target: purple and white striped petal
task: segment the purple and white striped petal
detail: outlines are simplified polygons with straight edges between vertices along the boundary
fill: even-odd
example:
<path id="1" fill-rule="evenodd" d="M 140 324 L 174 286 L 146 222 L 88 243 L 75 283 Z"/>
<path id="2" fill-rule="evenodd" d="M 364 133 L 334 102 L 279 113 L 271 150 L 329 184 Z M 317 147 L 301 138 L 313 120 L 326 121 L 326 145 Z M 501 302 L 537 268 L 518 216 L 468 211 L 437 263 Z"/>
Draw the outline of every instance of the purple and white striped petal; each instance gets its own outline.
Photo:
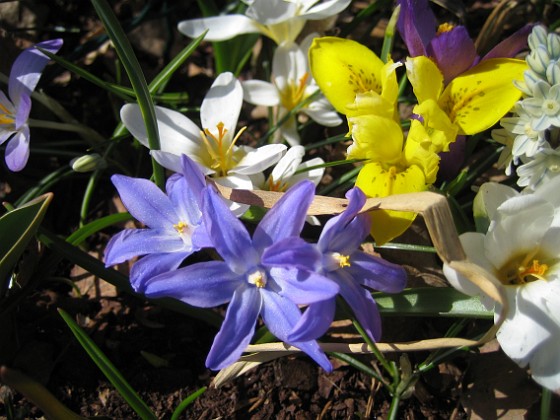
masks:
<path id="1" fill-rule="evenodd" d="M 5 161 L 9 169 L 14 172 L 21 171 L 26 165 L 30 154 L 29 147 L 30 134 L 28 125 L 23 125 L 20 129 L 7 143 L 5 155 Z"/>

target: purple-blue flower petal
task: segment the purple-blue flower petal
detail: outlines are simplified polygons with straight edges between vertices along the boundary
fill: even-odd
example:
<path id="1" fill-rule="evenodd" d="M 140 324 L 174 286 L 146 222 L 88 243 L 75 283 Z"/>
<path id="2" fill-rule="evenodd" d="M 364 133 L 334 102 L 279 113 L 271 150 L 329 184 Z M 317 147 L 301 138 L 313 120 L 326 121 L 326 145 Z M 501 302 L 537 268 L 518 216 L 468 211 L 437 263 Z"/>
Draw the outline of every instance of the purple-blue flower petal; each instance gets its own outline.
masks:
<path id="1" fill-rule="evenodd" d="M 14 127 L 16 130 L 20 130 L 23 126 L 27 124 L 31 108 L 31 97 L 23 94 L 20 98 L 20 102 L 15 114 Z"/>
<path id="2" fill-rule="evenodd" d="M 378 341 L 381 336 L 381 318 L 377 306 L 370 293 L 356 282 L 352 277 L 343 272 L 331 273 L 338 278 L 337 282 L 340 287 L 340 294 L 352 309 L 357 320 L 368 334 L 374 341 Z"/>
<path id="3" fill-rule="evenodd" d="M 16 172 L 21 170 L 25 167 L 29 157 L 29 145 L 30 135 L 28 126 L 24 124 L 7 143 L 5 155 L 5 160 L 6 164 L 11 171 Z"/>
<path id="4" fill-rule="evenodd" d="M 146 280 L 144 284 L 144 294 L 150 298 L 167 297 L 172 297 L 193 306 L 200 307 L 214 307 L 226 303 L 231 300 L 235 290 L 243 283 L 243 279 L 237 274 L 232 272 L 224 261 L 208 261 L 194 264 L 168 272 L 159 275 Z"/>
<path id="5" fill-rule="evenodd" d="M 203 219 L 207 232 L 211 239 L 215 248 L 221 256 L 228 264 L 232 270 L 240 274 L 245 272 L 258 264 L 259 260 L 258 256 L 253 247 L 250 236 L 242 222 L 238 220 L 225 203 L 223 199 L 211 185 L 204 189 L 202 203 Z"/>
<path id="6" fill-rule="evenodd" d="M 527 47 L 527 38 L 535 25 L 531 23 L 524 26 L 502 41 L 489 51 L 482 59 L 483 60 L 494 58 L 513 58 L 520 52 Z"/>
<path id="7" fill-rule="evenodd" d="M 185 245 L 181 238 L 176 234 L 169 235 L 168 231 L 157 229 L 125 229 L 112 237 L 105 250 L 105 264 L 108 266 L 121 263 L 137 256 L 156 253 L 161 253 L 188 252 L 189 255 L 193 250 L 185 248 Z"/>
<path id="8" fill-rule="evenodd" d="M 433 58 L 444 77 L 444 83 L 447 84 L 455 77 L 469 69 L 478 57 L 475 46 L 466 29 L 464 26 L 457 26 L 449 31 L 440 33 L 432 39 L 428 47 L 427 55 Z"/>
<path id="9" fill-rule="evenodd" d="M 401 7 L 399 18 L 397 24 L 398 29 L 406 45 L 411 57 L 426 55 L 426 47 L 435 35 L 436 21 L 435 16 L 429 6 L 428 0 L 398 0 Z"/>
<path id="10" fill-rule="evenodd" d="M 312 271 L 301 270 L 291 267 L 269 267 L 269 273 L 280 289 L 276 292 L 281 296 L 286 297 L 296 304 L 309 304 L 334 297 L 340 289 L 336 283 L 324 276 Z"/>
<path id="11" fill-rule="evenodd" d="M 171 228 L 180 221 L 178 216 L 168 196 L 162 191 L 152 182 L 146 179 L 134 178 L 122 175 L 114 175 L 110 178 L 118 191 L 124 205 L 133 217 L 151 228 Z"/>
<path id="12" fill-rule="evenodd" d="M 191 253 L 187 252 L 175 252 L 173 253 L 160 253 L 147 255 L 135 262 L 130 271 L 130 281 L 133 288 L 137 293 L 145 294 L 145 285 L 148 280 L 163 273 L 172 271 L 178 268 L 186 257 Z"/>
<path id="13" fill-rule="evenodd" d="M 332 365 L 315 340 L 296 342 L 292 342 L 287 339 L 289 335 L 302 316 L 300 310 L 293 302 L 286 298 L 275 293 L 262 289 L 261 294 L 264 302 L 262 310 L 262 316 L 264 321 L 270 332 L 282 341 L 286 342 L 299 348 L 311 357 L 324 369 L 328 372 L 332 371 Z"/>
<path id="14" fill-rule="evenodd" d="M 299 237 L 286 238 L 273 244 L 264 250 L 261 257 L 261 263 L 266 266 L 286 266 L 310 270 L 314 270 L 321 259 L 321 254 L 316 246 L 308 243 Z"/>
<path id="15" fill-rule="evenodd" d="M 17 109 L 20 103 L 21 96 L 29 96 L 36 86 L 41 76 L 43 70 L 50 60 L 48 57 L 33 46 L 24 50 L 16 59 L 13 64 L 10 73 L 8 89 L 10 98 Z M 53 40 L 45 41 L 35 45 L 44 49 L 54 54 L 58 52 L 62 45 L 62 39 L 55 39 Z"/>
<path id="16" fill-rule="evenodd" d="M 387 261 L 381 258 L 359 251 L 355 251 L 351 256 L 351 266 L 336 271 L 345 271 L 360 283 L 372 289 L 389 293 L 396 293 L 402 291 L 406 285 L 407 280 L 407 276 L 406 272 L 402 266 Z"/>
<path id="17" fill-rule="evenodd" d="M 336 299 L 332 298 L 309 305 L 296 325 L 288 337 L 289 342 L 296 342 L 313 340 L 323 336 L 332 323 L 334 318 L 336 307 Z"/>
<path id="18" fill-rule="evenodd" d="M 315 187 L 311 181 L 305 180 L 292 186 L 274 206 L 268 211 L 259 224 L 256 229 L 253 236 L 253 244 L 258 251 L 262 251 L 273 243 L 285 238 L 295 236 L 299 236 L 304 225 L 306 217 L 306 213 L 314 197 Z"/>
<path id="19" fill-rule="evenodd" d="M 254 333 L 257 318 L 261 310 L 262 302 L 261 296 L 257 288 L 253 287 L 241 286 L 235 292 L 227 310 L 225 319 L 220 330 L 216 336 L 206 360 L 206 365 L 209 369 L 218 370 L 225 368 L 238 360 L 249 343 Z"/>
<path id="20" fill-rule="evenodd" d="M 346 242 L 351 241 L 355 242 L 354 248 L 357 248 L 370 231 L 370 217 L 361 217 L 358 222 L 354 222 L 351 228 L 352 232 L 348 232 L 349 225 L 354 219 L 365 203 L 366 197 L 359 188 L 355 187 L 347 192 L 346 197 L 349 201 L 348 206 L 342 213 L 328 220 L 325 225 L 318 241 L 319 248 L 322 252 L 331 251 L 342 251 L 341 247 L 347 248 Z"/>

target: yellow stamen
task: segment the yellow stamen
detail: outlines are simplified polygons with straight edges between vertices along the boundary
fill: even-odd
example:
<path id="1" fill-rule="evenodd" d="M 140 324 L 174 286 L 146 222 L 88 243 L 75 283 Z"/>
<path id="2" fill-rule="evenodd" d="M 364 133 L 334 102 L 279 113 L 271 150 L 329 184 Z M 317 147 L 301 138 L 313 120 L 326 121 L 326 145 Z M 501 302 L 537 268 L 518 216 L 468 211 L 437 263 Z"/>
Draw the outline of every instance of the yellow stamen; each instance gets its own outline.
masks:
<path id="1" fill-rule="evenodd" d="M 525 267 L 521 266 L 518 270 L 519 270 L 518 279 L 520 284 L 524 284 L 537 279 L 545 280 L 544 276 L 549 268 L 547 264 L 541 264 L 537 259 L 533 259 L 531 266 Z"/>
<path id="2" fill-rule="evenodd" d="M 173 226 L 179 234 L 183 234 L 186 227 L 187 228 L 188 228 L 188 224 L 182 221 L 181 221 L 176 224 L 173 225 Z"/>
<path id="3" fill-rule="evenodd" d="M 223 122 L 219 122 L 216 126 L 218 130 L 217 136 L 215 135 L 207 128 L 200 132 L 203 143 L 204 143 L 212 161 L 209 163 L 209 167 L 215 170 L 218 176 L 226 176 L 229 170 L 233 168 L 238 163 L 234 161 L 234 148 L 235 144 L 247 127 L 242 127 L 230 143 L 225 137 L 229 130 L 226 129 Z"/>
<path id="4" fill-rule="evenodd" d="M 285 192 L 287 188 L 287 184 L 282 183 L 282 180 L 275 181 L 272 177 L 273 176 L 270 176 L 267 181 L 269 191 L 281 192 Z"/>
<path id="5" fill-rule="evenodd" d="M 436 35 L 440 35 L 440 34 L 451 31 L 454 27 L 455 26 L 449 23 L 443 23 L 438 26 L 438 27 Z"/>
<path id="6" fill-rule="evenodd" d="M 265 274 L 259 270 L 258 270 L 248 276 L 248 282 L 255 285 L 257 288 L 261 288 L 265 287 L 267 282 Z"/>
<path id="7" fill-rule="evenodd" d="M 297 106 L 304 98 L 305 89 L 309 78 L 309 74 L 307 71 L 298 81 L 298 83 L 289 83 L 287 87 L 280 94 L 282 104 L 286 109 L 291 110 Z"/>
<path id="8" fill-rule="evenodd" d="M 348 255 L 343 255 L 335 252 L 334 257 L 338 262 L 340 268 L 349 267 L 351 266 L 351 263 L 349 262 L 350 258 Z"/>

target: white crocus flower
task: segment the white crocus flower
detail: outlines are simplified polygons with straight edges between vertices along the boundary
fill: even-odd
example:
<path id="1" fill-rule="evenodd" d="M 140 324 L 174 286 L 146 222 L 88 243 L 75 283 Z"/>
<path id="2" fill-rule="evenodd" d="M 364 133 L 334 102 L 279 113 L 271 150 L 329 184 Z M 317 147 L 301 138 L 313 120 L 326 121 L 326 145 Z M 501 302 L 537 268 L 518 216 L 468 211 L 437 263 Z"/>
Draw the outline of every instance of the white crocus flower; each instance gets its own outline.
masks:
<path id="1" fill-rule="evenodd" d="M 176 172 L 181 172 L 180 155 L 185 154 L 198 164 L 204 174 L 211 177 L 218 183 L 229 187 L 245 189 L 253 189 L 264 182 L 263 171 L 278 162 L 287 146 L 276 144 L 266 145 L 256 149 L 248 146 L 237 146 L 236 143 L 245 128 L 236 132 L 237 124 L 243 100 L 243 90 L 240 83 L 230 72 L 221 74 L 217 77 L 202 103 L 200 113 L 202 129 L 181 113 L 162 107 L 156 107 L 156 116 L 158 123 L 160 142 L 160 150 L 150 152 L 161 165 Z M 134 137 L 138 139 L 144 146 L 149 147 L 146 129 L 138 104 L 126 104 L 121 110 L 121 120 Z M 242 214 L 247 207 L 238 205 L 231 207 L 237 214 Z"/>
<path id="2" fill-rule="evenodd" d="M 276 121 L 280 120 L 300 103 L 317 92 L 319 88 L 312 77 L 308 65 L 307 52 L 313 38 L 312 34 L 303 41 L 301 47 L 294 43 L 287 43 L 277 47 L 273 57 L 272 70 L 273 70 L 272 83 L 258 80 L 250 80 L 242 82 L 245 101 L 255 105 L 272 106 L 277 107 Z M 301 108 L 301 112 L 305 114 L 318 123 L 325 126 L 336 126 L 342 123 L 342 120 L 324 96 L 321 94 Z M 300 144 L 300 138 L 297 128 L 296 115 L 292 115 L 283 123 L 277 132 L 277 139 L 285 139 L 291 146 Z"/>
<path id="3" fill-rule="evenodd" d="M 184 21 L 179 23 L 178 28 L 180 32 L 190 37 L 197 37 L 208 29 L 205 40 L 210 41 L 221 41 L 230 39 L 238 35 L 250 33 L 260 33 L 272 39 L 279 45 L 285 42 L 293 42 L 300 33 L 307 20 L 321 20 L 335 15 L 341 12 L 350 4 L 351 0 L 329 0 L 322 2 L 315 0 L 252 0 L 250 4 L 244 16 L 239 14 L 218 16 Z"/>
<path id="4" fill-rule="evenodd" d="M 504 192 L 504 187 L 486 183 L 481 189 L 484 194 L 495 195 L 492 200 L 486 200 L 486 205 L 494 208 L 487 208 L 487 214 L 491 219 L 487 234 L 470 232 L 460 236 L 461 242 L 469 259 L 488 271 L 489 278 L 503 289 L 508 306 L 505 320 L 497 332 L 497 338 L 504 352 L 522 367 L 529 366 L 533 377 L 540 385 L 552 390 L 560 390 L 560 358 L 557 353 L 560 340 L 560 243 L 560 196 L 556 193 L 560 187 L 559 177 L 530 194 L 519 194 L 515 192 Z M 451 284 L 460 291 L 470 295 L 481 295 L 481 291 L 468 280 L 449 267 L 444 265 L 444 273 Z M 482 301 L 488 304 L 490 298 L 482 296 Z M 496 315 L 502 308 L 496 307 Z M 505 199 L 502 203 L 498 197 Z"/>
<path id="5" fill-rule="evenodd" d="M 272 191 L 284 192 L 293 185 L 304 179 L 312 181 L 314 185 L 318 185 L 322 178 L 324 173 L 324 167 L 315 167 L 325 163 L 323 159 L 319 158 L 314 158 L 304 162 L 302 160 L 305 154 L 305 150 L 303 146 L 296 145 L 290 148 L 278 162 L 265 182 L 261 185 L 261 189 Z"/>
<path id="6" fill-rule="evenodd" d="M 541 148 L 533 158 L 525 160 L 523 165 L 519 166 L 516 171 L 519 178 L 518 179 L 517 184 L 528 189 L 533 190 L 549 182 L 560 175 L 560 149 L 553 149 L 548 146 L 547 142 L 545 147 Z"/>

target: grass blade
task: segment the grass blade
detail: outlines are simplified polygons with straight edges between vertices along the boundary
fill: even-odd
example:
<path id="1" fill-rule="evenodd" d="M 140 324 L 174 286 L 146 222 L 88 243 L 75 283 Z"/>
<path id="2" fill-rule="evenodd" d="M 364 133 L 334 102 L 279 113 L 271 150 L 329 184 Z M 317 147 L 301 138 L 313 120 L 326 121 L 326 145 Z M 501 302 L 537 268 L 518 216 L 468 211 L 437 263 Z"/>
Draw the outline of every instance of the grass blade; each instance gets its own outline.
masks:
<path id="1" fill-rule="evenodd" d="M 124 378 L 117 369 L 87 334 L 77 325 L 70 315 L 60 308 L 58 311 L 80 344 L 107 378 L 115 387 L 121 395 L 138 415 L 141 419 L 157 419 L 155 415 L 138 395 L 136 392 Z"/>

